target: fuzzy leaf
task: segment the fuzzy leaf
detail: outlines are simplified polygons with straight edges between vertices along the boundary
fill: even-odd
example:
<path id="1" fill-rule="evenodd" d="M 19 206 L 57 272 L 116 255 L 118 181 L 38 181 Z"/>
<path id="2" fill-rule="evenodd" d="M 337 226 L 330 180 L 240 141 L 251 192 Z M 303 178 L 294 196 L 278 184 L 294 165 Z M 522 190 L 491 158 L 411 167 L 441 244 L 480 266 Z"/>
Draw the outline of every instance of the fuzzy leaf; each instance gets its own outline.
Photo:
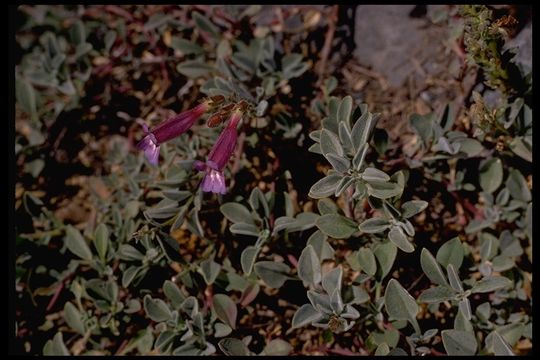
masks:
<path id="1" fill-rule="evenodd" d="M 205 260 L 200 263 L 200 271 L 207 285 L 211 285 L 215 280 L 219 274 L 221 270 L 221 265 L 209 258 Z"/>
<path id="2" fill-rule="evenodd" d="M 437 262 L 435 258 L 426 248 L 423 248 L 421 254 L 420 260 L 422 269 L 426 275 L 433 283 L 447 287 L 450 287 L 443 272 L 441 268 Z"/>
<path id="3" fill-rule="evenodd" d="M 247 275 L 251 273 L 259 251 L 259 248 L 258 248 L 254 246 L 249 246 L 244 249 L 244 250 L 241 255 L 241 264 L 243 272 Z"/>
<path id="4" fill-rule="evenodd" d="M 501 185 L 503 178 L 503 169 L 501 160 L 497 158 L 491 158 L 485 162 L 480 166 L 479 173 L 479 181 L 481 186 L 484 191 L 488 193 L 493 193 Z"/>
<path id="5" fill-rule="evenodd" d="M 94 244 L 101 260 L 104 262 L 106 258 L 109 240 L 109 234 L 107 226 L 103 223 L 98 225 L 95 231 L 94 238 Z"/>
<path id="6" fill-rule="evenodd" d="M 320 261 L 315 251 L 311 245 L 307 245 L 303 250 L 298 261 L 298 276 L 303 282 L 307 284 L 314 285 L 318 284 L 321 280 L 321 268 Z"/>
<path id="7" fill-rule="evenodd" d="M 397 248 L 392 242 L 388 242 L 383 244 L 379 244 L 375 250 L 374 249 L 374 254 L 377 259 L 379 263 L 379 268 L 381 271 L 381 279 L 385 277 L 390 271 L 394 263 L 397 253 Z"/>
<path id="8" fill-rule="evenodd" d="M 363 222 L 359 225 L 359 229 L 363 232 L 368 233 L 379 233 L 384 231 L 390 227 L 391 226 L 390 222 L 386 219 L 380 217 L 376 217 L 374 218 L 368 219 Z"/>
<path id="9" fill-rule="evenodd" d="M 66 322 L 69 326 L 83 336 L 85 333 L 85 327 L 82 315 L 76 307 L 70 302 L 66 302 L 64 309 L 64 318 Z"/>
<path id="10" fill-rule="evenodd" d="M 370 167 L 369 167 L 364 170 L 364 171 L 361 176 L 365 181 L 370 182 L 386 182 L 390 180 L 390 176 L 388 175 L 384 172 L 378 169 Z"/>
<path id="11" fill-rule="evenodd" d="M 416 318 L 419 308 L 414 298 L 401 286 L 397 280 L 391 279 L 388 283 L 384 296 L 386 312 L 392 317 L 397 320 L 406 320 L 411 322 L 417 333 L 421 333 Z"/>
<path id="12" fill-rule="evenodd" d="M 374 255 L 371 249 L 365 247 L 358 250 L 358 261 L 361 268 L 368 274 L 372 276 L 374 276 L 377 270 L 376 260 Z"/>
<path id="13" fill-rule="evenodd" d="M 149 295 L 144 296 L 144 308 L 146 313 L 153 321 L 160 322 L 168 320 L 171 318 L 172 314 L 169 308 L 163 300 L 159 299 L 154 299 Z"/>
<path id="14" fill-rule="evenodd" d="M 289 266 L 283 263 L 279 263 L 270 261 L 262 261 L 255 264 L 254 267 L 255 272 L 268 286 L 273 288 L 277 288 L 281 287 L 286 280 L 290 278 L 288 274 L 290 270 Z"/>
<path id="15" fill-rule="evenodd" d="M 409 218 L 421 212 L 428 207 L 428 202 L 421 200 L 412 200 L 404 203 L 403 203 L 401 208 L 403 212 L 402 214 L 403 218 Z"/>
<path id="16" fill-rule="evenodd" d="M 292 329 L 302 327 L 311 323 L 311 322 L 319 320 L 323 315 L 319 312 L 310 304 L 304 304 L 297 310 L 293 317 L 292 322 Z"/>
<path id="17" fill-rule="evenodd" d="M 354 221 L 340 215 L 336 214 L 328 214 L 320 217 L 315 222 L 317 226 L 322 232 L 331 237 L 338 239 L 342 239 L 351 237 L 358 229 L 358 225 Z"/>
<path id="18" fill-rule="evenodd" d="M 244 206 L 240 204 L 236 203 L 227 203 L 220 206 L 220 210 L 227 219 L 233 223 L 246 223 L 255 225 L 253 217 L 248 209 Z"/>
<path id="19" fill-rule="evenodd" d="M 456 237 L 444 243 L 438 251 L 436 257 L 437 261 L 446 268 L 451 263 L 455 269 L 459 269 L 463 261 L 464 253 L 463 246 L 459 237 Z"/>
<path id="20" fill-rule="evenodd" d="M 388 238 L 399 248 L 403 251 L 406 252 L 412 252 L 414 251 L 414 247 L 410 241 L 409 241 L 401 228 L 402 227 L 394 226 L 391 229 L 388 234 Z"/>
<path id="21" fill-rule="evenodd" d="M 331 195 L 335 192 L 337 186 L 342 179 L 343 175 L 336 173 L 331 173 L 318 181 L 313 185 L 309 191 L 308 195 L 312 198 L 317 199 L 325 198 Z"/>
<path id="22" fill-rule="evenodd" d="M 451 289 L 447 287 L 443 286 L 439 286 L 430 288 L 422 292 L 418 299 L 418 301 L 426 303 L 439 303 L 444 301 L 451 300 L 455 296 L 455 292 Z"/>
<path id="23" fill-rule="evenodd" d="M 472 287 L 471 291 L 474 293 L 485 293 L 490 292 L 511 286 L 513 283 L 511 280 L 503 276 L 495 276 L 491 277 L 485 278 L 479 281 Z"/>
<path id="24" fill-rule="evenodd" d="M 213 307 L 215 311 L 218 318 L 222 321 L 228 325 L 233 329 L 237 326 L 235 325 L 237 316 L 237 309 L 236 305 L 230 298 L 230 297 L 224 294 L 216 294 L 213 298 Z"/>
<path id="25" fill-rule="evenodd" d="M 285 356 L 289 354 L 293 349 L 293 347 L 287 342 L 281 339 L 274 339 L 267 344 L 264 349 L 264 355 L 273 356 Z"/>
<path id="26" fill-rule="evenodd" d="M 338 137 L 333 133 L 329 130 L 323 129 L 321 132 L 321 136 L 320 143 L 322 151 L 325 156 L 330 153 L 340 156 L 343 156 L 343 149 L 340 142 Z"/>
<path id="27" fill-rule="evenodd" d="M 219 341 L 218 345 L 225 355 L 230 356 L 247 356 L 251 354 L 249 350 L 245 344 L 241 340 L 232 338 L 226 338 Z"/>
<path id="28" fill-rule="evenodd" d="M 76 255 L 82 259 L 90 261 L 92 258 L 92 253 L 88 245 L 81 234 L 77 229 L 70 225 L 68 225 L 66 229 L 66 233 L 65 242 L 66 246 L 72 253 Z"/>
<path id="29" fill-rule="evenodd" d="M 340 265 L 324 274 L 322 278 L 322 286 L 324 290 L 325 290 L 327 294 L 332 294 L 337 288 L 339 292 L 341 292 L 343 271 Z"/>
<path id="30" fill-rule="evenodd" d="M 468 332 L 457 330 L 443 330 L 442 333 L 443 344 L 446 351 L 448 355 L 453 356 L 460 356 L 475 355 L 478 345 L 475 337 Z"/>
<path id="31" fill-rule="evenodd" d="M 169 280 L 166 280 L 163 285 L 163 290 L 165 295 L 169 300 L 171 304 L 174 309 L 179 309 L 182 304 L 186 299 L 185 295 L 183 294 L 177 285 L 173 282 Z"/>

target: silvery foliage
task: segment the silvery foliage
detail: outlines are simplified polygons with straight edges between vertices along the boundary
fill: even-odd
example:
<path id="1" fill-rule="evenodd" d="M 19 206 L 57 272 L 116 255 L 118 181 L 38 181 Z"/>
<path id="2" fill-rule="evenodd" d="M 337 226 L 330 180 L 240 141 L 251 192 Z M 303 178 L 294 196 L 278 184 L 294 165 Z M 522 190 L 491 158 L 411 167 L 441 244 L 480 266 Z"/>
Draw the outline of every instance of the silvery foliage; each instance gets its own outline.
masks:
<path id="1" fill-rule="evenodd" d="M 371 234 L 360 239 L 365 246 L 348 256 L 347 261 L 354 270 L 363 272 L 354 282 L 362 283 L 369 279 L 375 280 L 376 285 L 375 304 L 368 306 L 366 317 L 379 316 L 385 303 L 388 314 L 395 320 L 410 320 L 416 331 L 420 331 L 415 319 L 417 308 L 415 301 L 395 280 L 387 288 L 387 292 L 394 292 L 387 302 L 379 293 L 383 278 L 390 272 L 396 256 L 398 248 L 406 252 L 415 251 L 410 239 L 415 235 L 413 225 L 408 219 L 426 209 L 427 201 L 411 200 L 398 205 L 406 182 L 405 171 L 399 171 L 391 176 L 373 166 L 367 159 L 371 140 L 379 115 L 368 112 L 367 105 L 353 106 L 353 99 L 348 96 L 342 99 L 328 97 L 326 116 L 322 121 L 322 129 L 313 131 L 309 137 L 316 142 L 310 147 L 310 151 L 323 155 L 332 167 L 325 177 L 315 183 L 310 189 L 309 196 L 319 200 L 318 207 L 321 216 L 314 221 L 318 229 L 310 238 L 298 261 L 298 276 L 310 289 L 307 293 L 310 303 L 301 306 L 292 319 L 293 328 L 309 325 L 326 328 L 335 333 L 348 331 L 360 317 L 360 313 L 353 305 L 368 303 L 372 296 L 361 285 L 342 286 L 343 269 L 339 265 L 323 274 L 321 264 L 325 259 L 333 259 L 333 250 L 325 253 L 328 238 L 346 239 L 363 234 Z M 345 217 L 342 211 L 328 196 L 340 197 L 342 193 L 353 212 L 365 200 L 379 215 L 360 222 L 351 217 L 351 210 Z M 377 353 L 390 353 L 387 342 L 374 339 L 370 341 L 378 349 Z M 400 310 L 403 306 L 411 311 L 402 314 Z M 316 242 L 320 244 L 323 240 L 325 246 L 315 246 Z M 393 348 L 398 344 L 391 343 Z"/>

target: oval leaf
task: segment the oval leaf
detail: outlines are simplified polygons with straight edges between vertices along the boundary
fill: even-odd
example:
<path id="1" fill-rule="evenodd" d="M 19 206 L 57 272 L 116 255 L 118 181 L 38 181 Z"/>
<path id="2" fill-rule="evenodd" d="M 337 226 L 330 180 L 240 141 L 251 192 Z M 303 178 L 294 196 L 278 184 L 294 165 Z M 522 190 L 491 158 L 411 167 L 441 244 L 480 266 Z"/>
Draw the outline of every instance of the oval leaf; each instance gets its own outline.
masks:
<path id="1" fill-rule="evenodd" d="M 475 355 L 478 345 L 475 337 L 468 332 L 457 330 L 443 330 L 442 333 L 443 344 L 447 354 L 451 356 L 458 355 L 458 356 Z"/>
<path id="2" fill-rule="evenodd" d="M 235 325 L 237 316 L 237 309 L 236 305 L 230 298 L 230 297 L 224 294 L 216 294 L 213 298 L 213 307 L 215 311 L 218 318 L 222 321 L 228 325 L 233 329 L 235 329 Z"/>
<path id="3" fill-rule="evenodd" d="M 386 219 L 378 217 L 375 218 L 367 219 L 359 225 L 359 229 L 363 232 L 368 233 L 377 233 L 382 232 L 391 226 L 390 222 Z"/>
<path id="4" fill-rule="evenodd" d="M 292 329 L 298 328 L 309 324 L 314 321 L 319 320 L 323 315 L 316 310 L 311 304 L 304 304 L 297 310 L 293 317 L 292 322 Z"/>
<path id="5" fill-rule="evenodd" d="M 406 252 L 412 252 L 414 251 L 414 247 L 410 241 L 408 240 L 401 227 L 395 226 L 393 226 L 391 230 L 390 230 L 388 234 L 388 238 L 399 248 L 403 251 Z"/>
<path id="6" fill-rule="evenodd" d="M 331 173 L 318 181 L 311 187 L 308 194 L 311 198 L 318 199 L 324 198 L 334 194 L 337 186 L 341 180 L 343 176 L 338 173 Z"/>
<path id="7" fill-rule="evenodd" d="M 307 284 L 314 285 L 318 284 L 321 280 L 321 267 L 319 259 L 315 251 L 311 245 L 307 245 L 303 250 L 298 261 L 298 276 L 303 282 Z"/>
<path id="8" fill-rule="evenodd" d="M 152 299 L 149 294 L 144 297 L 144 308 L 146 313 L 153 321 L 160 322 L 168 320 L 171 318 L 172 314 L 169 308 L 163 300 L 159 299 Z"/>
<path id="9" fill-rule="evenodd" d="M 289 266 L 283 263 L 279 263 L 270 261 L 262 261 L 254 264 L 254 270 L 257 275 L 269 286 L 273 288 L 277 288 L 281 287 L 286 280 L 290 278 L 288 274 L 290 270 Z"/>
<path id="10" fill-rule="evenodd" d="M 244 206 L 240 204 L 236 203 L 227 203 L 220 206 L 220 210 L 227 219 L 233 223 L 247 223 L 255 225 L 253 218 L 249 210 Z"/>
<path id="11" fill-rule="evenodd" d="M 421 252 L 421 256 L 420 260 L 422 269 L 428 278 L 435 284 L 444 286 L 448 287 L 449 285 L 443 272 L 441 268 L 437 262 L 435 258 L 425 247 Z"/>
<path id="12" fill-rule="evenodd" d="M 241 255 L 241 264 L 243 272 L 248 276 L 251 272 L 259 251 L 259 248 L 258 248 L 254 246 L 249 246 L 244 249 L 244 250 Z"/>
<path id="13" fill-rule="evenodd" d="M 455 269 L 459 269 L 462 263 L 464 255 L 464 250 L 461 241 L 459 237 L 456 237 L 444 243 L 438 251 L 436 257 L 437 261 L 446 268 L 451 263 Z"/>
<path id="14" fill-rule="evenodd" d="M 67 247 L 72 253 L 85 260 L 92 260 L 92 253 L 88 245 L 81 234 L 77 229 L 70 225 L 68 225 L 66 229 L 66 233 L 65 242 Z"/>
<path id="15" fill-rule="evenodd" d="M 374 276 L 376 272 L 377 269 L 375 257 L 371 249 L 367 248 L 361 248 L 358 252 L 358 261 L 361 268 L 368 274 L 372 276 Z"/>
<path id="16" fill-rule="evenodd" d="M 358 230 L 358 225 L 353 221 L 347 218 L 337 214 L 329 214 L 319 217 L 315 222 L 318 228 L 324 233 L 329 236 L 338 239 L 350 238 L 349 237 Z"/>
<path id="17" fill-rule="evenodd" d="M 384 296 L 386 312 L 392 317 L 397 320 L 406 320 L 412 323 L 417 333 L 421 333 L 420 332 L 416 318 L 419 308 L 414 298 L 401 286 L 397 280 L 391 279 L 388 283 Z"/>
<path id="18" fill-rule="evenodd" d="M 501 160 L 497 158 L 491 158 L 482 165 L 479 170 L 479 181 L 482 188 L 485 192 L 490 193 L 494 192 L 501 184 L 503 179 L 503 169 Z"/>
<path id="19" fill-rule="evenodd" d="M 501 276 L 493 276 L 495 277 L 490 277 L 482 279 L 473 286 L 471 290 L 474 293 L 485 293 L 490 292 L 511 286 L 513 284 L 511 280 L 505 277 Z"/>

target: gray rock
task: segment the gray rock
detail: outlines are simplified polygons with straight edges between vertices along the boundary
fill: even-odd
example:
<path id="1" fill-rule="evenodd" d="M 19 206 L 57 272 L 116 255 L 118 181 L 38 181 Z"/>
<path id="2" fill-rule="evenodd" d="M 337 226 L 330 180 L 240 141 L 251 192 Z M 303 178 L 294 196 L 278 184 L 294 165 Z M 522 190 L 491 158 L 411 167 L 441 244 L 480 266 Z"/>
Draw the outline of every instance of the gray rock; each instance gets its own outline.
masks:
<path id="1" fill-rule="evenodd" d="M 515 63 L 522 67 L 527 72 L 532 71 L 532 22 L 529 22 L 519 33 L 517 36 L 510 40 L 506 43 L 504 49 L 516 48 L 517 52 L 514 58 Z"/>
<path id="2" fill-rule="evenodd" d="M 414 9 L 414 5 L 359 5 L 356 10 L 355 27 L 355 56 L 360 64 L 369 66 L 386 77 L 391 85 L 397 87 L 401 85 L 411 73 L 415 72 L 415 67 L 410 58 L 425 58 L 431 56 L 435 57 L 440 48 L 426 37 L 426 27 L 429 21 L 424 18 L 414 18 L 409 16 L 410 12 Z"/>

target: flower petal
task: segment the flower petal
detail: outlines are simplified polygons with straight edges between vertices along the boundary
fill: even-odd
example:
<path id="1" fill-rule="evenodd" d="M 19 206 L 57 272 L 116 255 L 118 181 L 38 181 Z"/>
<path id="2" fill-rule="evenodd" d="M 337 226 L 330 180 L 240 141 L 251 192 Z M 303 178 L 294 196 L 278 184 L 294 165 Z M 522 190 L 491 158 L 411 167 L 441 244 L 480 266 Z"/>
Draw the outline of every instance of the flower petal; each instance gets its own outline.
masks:
<path id="1" fill-rule="evenodd" d="M 226 192 L 225 178 L 223 172 L 212 169 L 207 172 L 204 178 L 201 185 L 201 189 L 206 192 L 211 192 L 216 193 L 225 194 Z"/>
<path id="2" fill-rule="evenodd" d="M 159 152 L 160 148 L 156 141 L 155 137 L 152 133 L 148 133 L 136 146 L 137 148 L 144 151 L 146 157 L 151 164 L 156 165 L 158 164 Z"/>

